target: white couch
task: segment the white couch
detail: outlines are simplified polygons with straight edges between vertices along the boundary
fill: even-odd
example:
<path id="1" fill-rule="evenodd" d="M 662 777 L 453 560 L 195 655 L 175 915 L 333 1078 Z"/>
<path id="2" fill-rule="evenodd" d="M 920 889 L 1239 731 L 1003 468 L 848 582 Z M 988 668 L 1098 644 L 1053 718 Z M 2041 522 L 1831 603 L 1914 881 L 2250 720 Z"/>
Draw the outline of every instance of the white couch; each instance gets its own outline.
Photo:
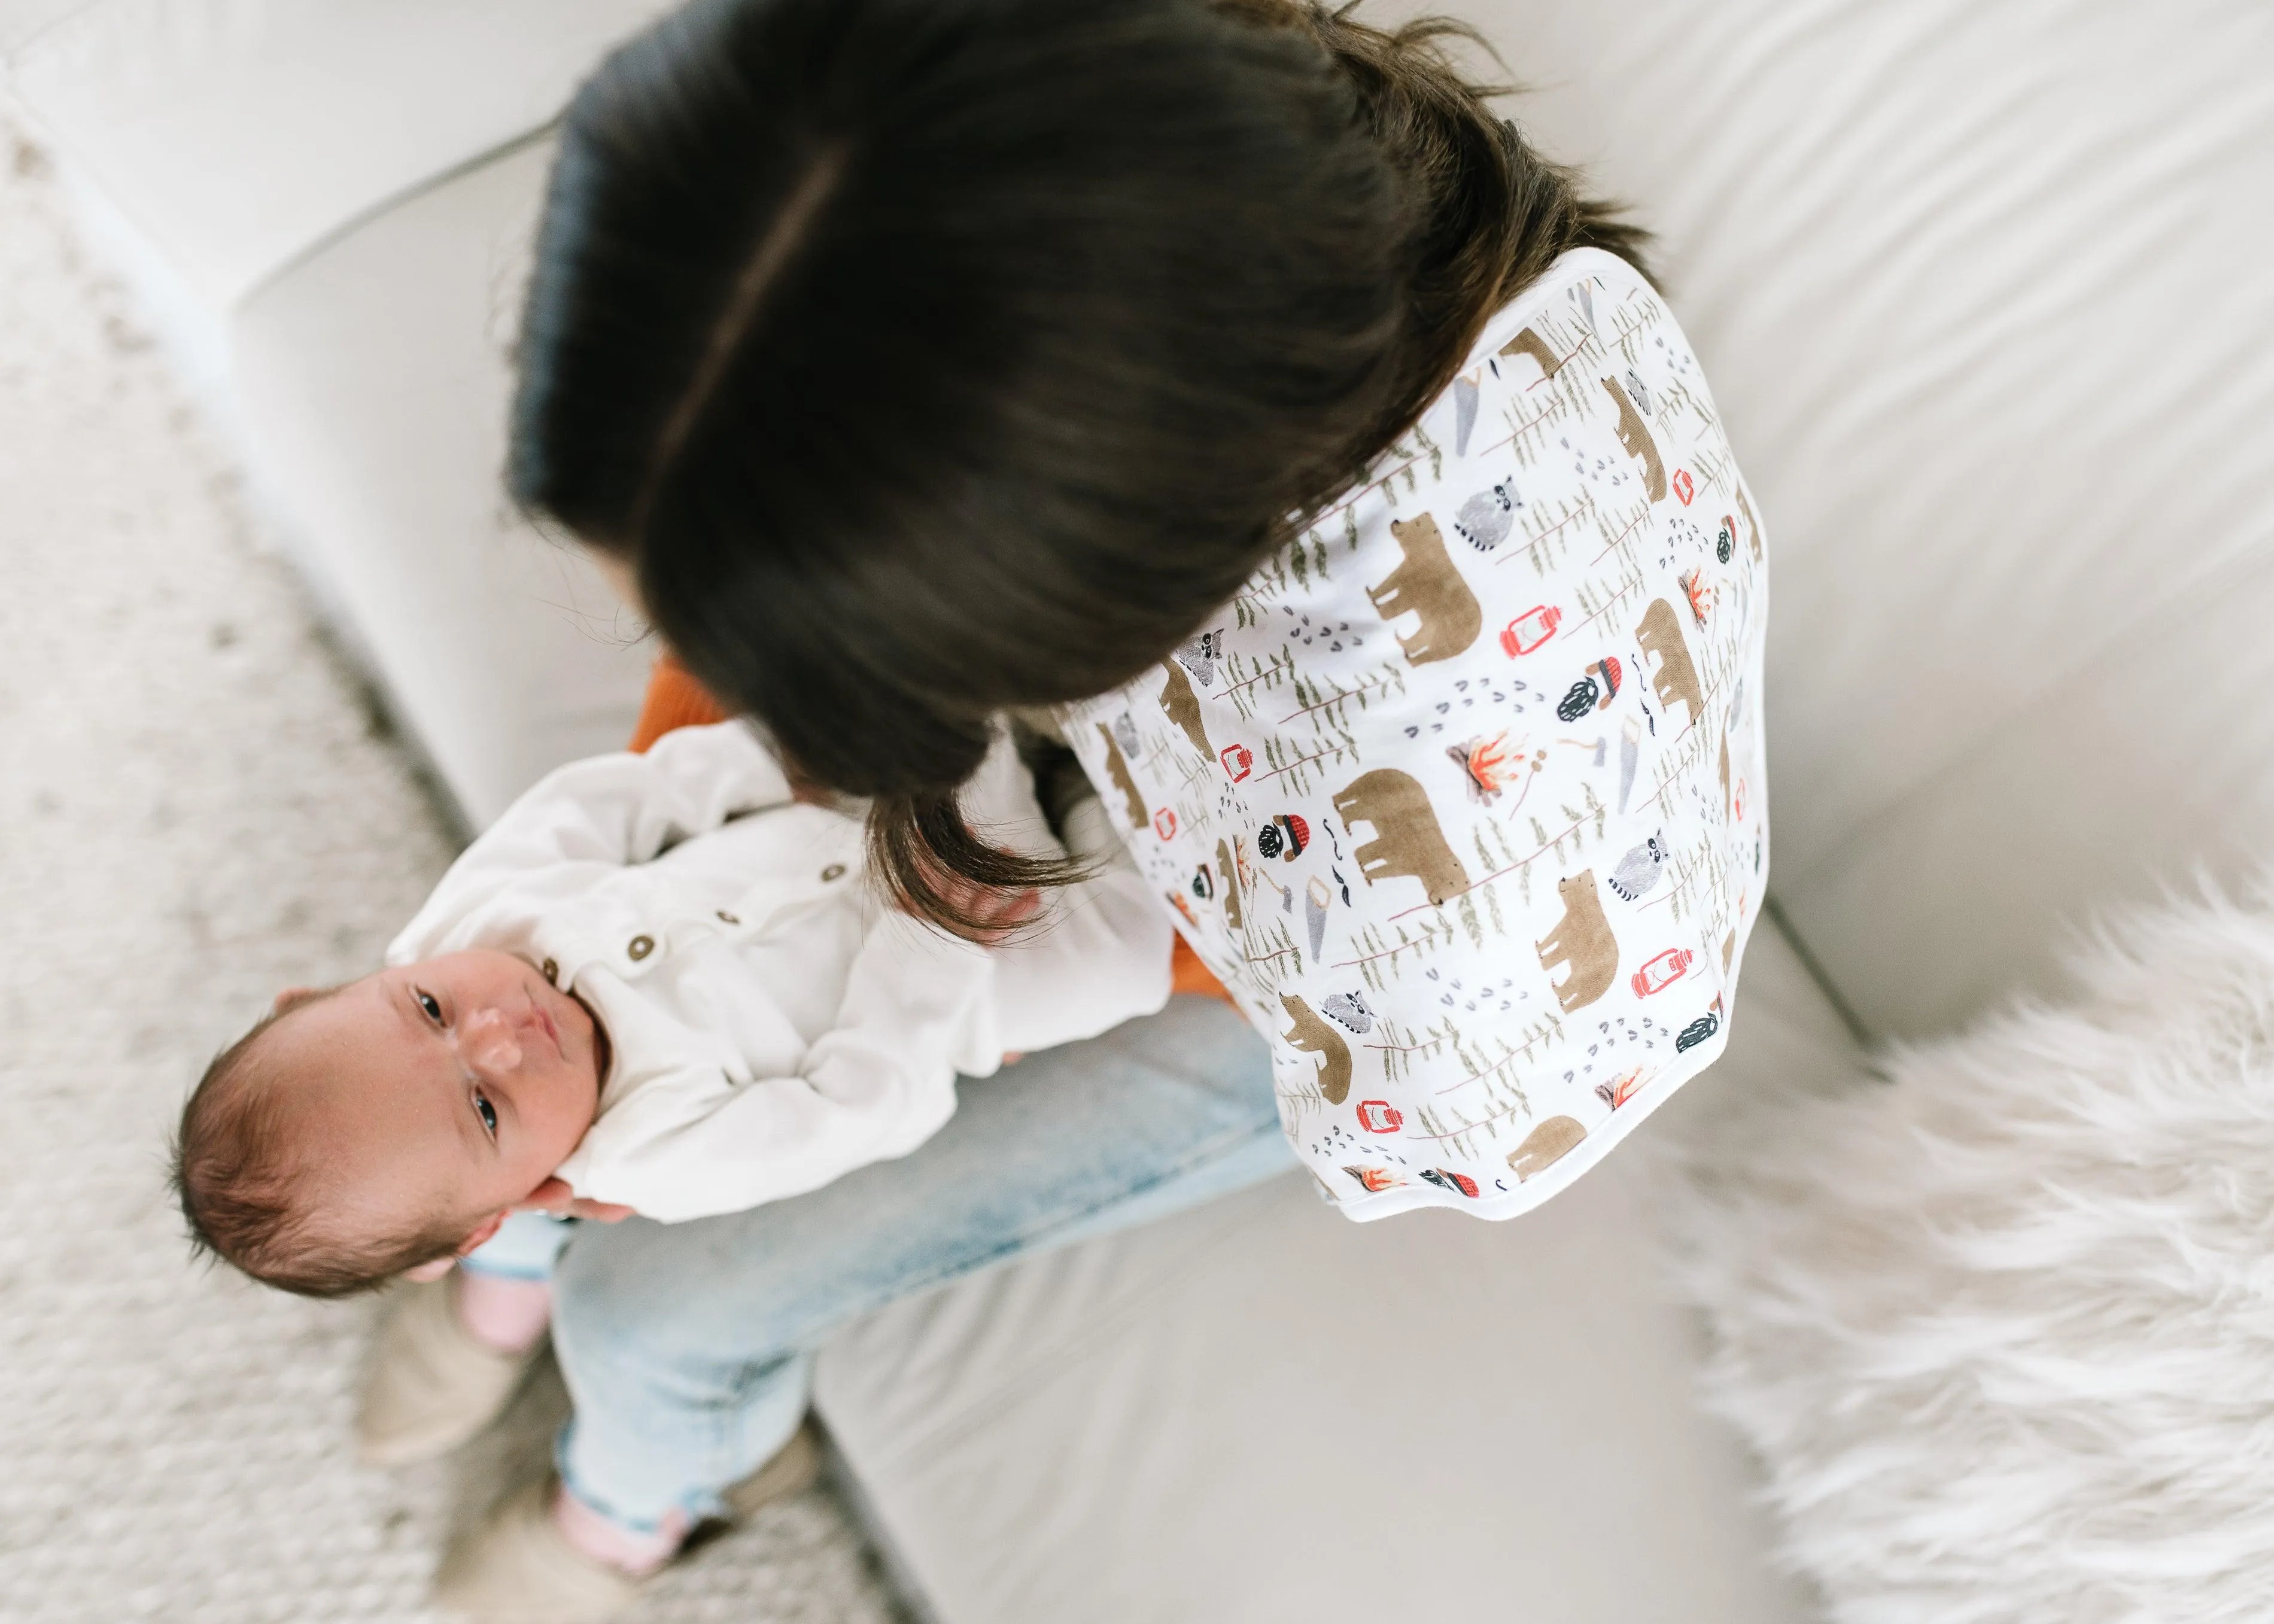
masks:
<path id="1" fill-rule="evenodd" d="M 1661 265 L 1763 504 L 1776 556 L 1770 691 L 1778 922 L 1750 956 L 1728 1055 L 1651 1132 L 1771 1073 L 1841 1082 L 1861 1073 L 1860 1033 L 1924 1036 L 2046 977 L 2068 924 L 2193 867 L 2240 868 L 2274 823 L 2274 13 L 2256 0 L 1453 0 L 1536 91 L 1519 110 L 1552 151 L 1583 162 L 1662 233 Z M 1740 1453 L 1691 1403 L 1692 1324 L 1656 1288 L 1646 1160 L 1626 1152 L 1538 1214 L 1500 1227 L 1428 1213 L 1361 1230 L 1323 1213 L 1294 1181 L 911 1301 L 846 1333 L 823 1361 L 819 1398 L 855 1494 L 915 1603 L 943 1624 L 1479 1619 L 1765 1623 L 1811 1616 L 1807 1598 L 1771 1575 Z M 314 581 L 473 823 L 556 759 L 621 742 L 646 662 L 584 566 L 506 514 L 498 490 L 507 335 L 554 111 L 603 45 L 662 8 L 653 0 L 0 0 L 8 80 L 217 414 L 232 422 Z"/>

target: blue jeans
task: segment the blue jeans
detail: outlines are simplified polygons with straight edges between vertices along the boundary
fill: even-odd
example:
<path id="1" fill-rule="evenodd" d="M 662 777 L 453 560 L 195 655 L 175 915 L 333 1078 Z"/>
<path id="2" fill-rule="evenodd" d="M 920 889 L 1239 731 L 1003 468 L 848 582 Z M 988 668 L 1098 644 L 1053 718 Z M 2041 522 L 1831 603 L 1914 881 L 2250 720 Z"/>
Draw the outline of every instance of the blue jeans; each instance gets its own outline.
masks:
<path id="1" fill-rule="evenodd" d="M 762 1464 L 791 1437 L 807 1405 L 813 1352 L 838 1327 L 897 1299 L 1028 1253 L 1148 1222 L 1251 1185 L 1295 1165 L 1278 1126 L 1266 1046 L 1236 1013 L 1216 1001 L 1178 996 L 1164 1011 L 1087 1042 L 1037 1054 L 988 1079 L 963 1081 L 957 1114 L 939 1134 L 904 1159 L 872 1165 L 805 1197 L 692 1223 L 580 1224 L 556 1266 L 553 1340 L 576 1410 L 558 1445 L 562 1478 L 587 1503 L 629 1527 L 651 1529 L 675 1509 L 695 1518 L 719 1511 L 721 1490 Z M 558 1239 L 540 1226 L 518 1226 L 469 1260 L 477 1268 L 546 1254 Z"/>

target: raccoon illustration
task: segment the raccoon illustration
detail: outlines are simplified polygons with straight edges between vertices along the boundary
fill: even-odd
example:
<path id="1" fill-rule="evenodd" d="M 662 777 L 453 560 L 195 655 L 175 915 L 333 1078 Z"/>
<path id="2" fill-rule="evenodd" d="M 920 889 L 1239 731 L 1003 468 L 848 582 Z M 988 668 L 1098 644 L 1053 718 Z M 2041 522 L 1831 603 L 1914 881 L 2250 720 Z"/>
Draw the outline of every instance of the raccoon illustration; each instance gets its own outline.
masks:
<path id="1" fill-rule="evenodd" d="M 1499 545 L 1510 533 L 1516 508 L 1521 505 L 1512 492 L 1512 482 L 1504 482 L 1470 498 L 1458 510 L 1452 524 L 1457 534 L 1480 553 L 1488 553 Z"/>
<path id="2" fill-rule="evenodd" d="M 1323 1014 L 1354 1034 L 1362 1034 L 1370 1031 L 1375 1023 L 1375 1017 L 1359 992 L 1333 994 L 1321 1002 L 1321 1010 Z"/>
<path id="3" fill-rule="evenodd" d="M 1659 833 L 1653 833 L 1645 842 L 1627 852 L 1607 878 L 1608 886 L 1621 898 L 1631 903 L 1653 890 L 1660 879 L 1667 854 Z"/>
<path id="4" fill-rule="evenodd" d="M 1212 688 L 1221 662 L 1223 631 L 1218 628 L 1197 635 L 1176 650 L 1175 658 L 1200 688 Z"/>

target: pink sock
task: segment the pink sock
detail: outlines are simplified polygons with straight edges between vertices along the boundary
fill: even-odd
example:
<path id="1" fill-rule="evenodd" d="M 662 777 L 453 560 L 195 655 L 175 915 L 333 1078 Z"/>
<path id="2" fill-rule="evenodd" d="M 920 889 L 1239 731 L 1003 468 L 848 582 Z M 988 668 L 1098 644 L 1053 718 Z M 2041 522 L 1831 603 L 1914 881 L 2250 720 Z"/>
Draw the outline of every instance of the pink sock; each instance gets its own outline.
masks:
<path id="1" fill-rule="evenodd" d="M 456 1305 L 462 1325 L 477 1342 L 501 1353 L 521 1354 L 534 1347 L 546 1332 L 550 1311 L 550 1289 L 548 1282 L 514 1279 L 462 1268 L 456 1272 Z"/>
<path id="2" fill-rule="evenodd" d="M 651 1533 L 626 1529 L 584 1503 L 562 1485 L 556 1492 L 551 1512 L 555 1524 L 574 1549 L 594 1560 L 635 1577 L 643 1577 L 660 1568 L 676 1553 L 686 1535 L 689 1522 L 683 1514 L 674 1510 Z"/>

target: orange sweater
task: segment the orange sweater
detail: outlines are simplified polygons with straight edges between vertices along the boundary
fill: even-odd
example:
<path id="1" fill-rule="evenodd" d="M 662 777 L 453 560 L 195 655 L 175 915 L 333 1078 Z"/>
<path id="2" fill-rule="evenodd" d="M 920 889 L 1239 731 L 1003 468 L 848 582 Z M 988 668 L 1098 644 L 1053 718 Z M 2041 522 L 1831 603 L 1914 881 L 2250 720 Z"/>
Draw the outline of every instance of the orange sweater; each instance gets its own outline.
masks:
<path id="1" fill-rule="evenodd" d="M 727 713 L 674 658 L 666 653 L 655 663 L 629 749 L 643 753 L 664 734 L 681 726 L 711 725 L 727 719 Z M 1231 1002 L 1221 983 L 1201 962 L 1180 935 L 1175 938 L 1172 964 L 1172 991 L 1211 996 Z"/>

